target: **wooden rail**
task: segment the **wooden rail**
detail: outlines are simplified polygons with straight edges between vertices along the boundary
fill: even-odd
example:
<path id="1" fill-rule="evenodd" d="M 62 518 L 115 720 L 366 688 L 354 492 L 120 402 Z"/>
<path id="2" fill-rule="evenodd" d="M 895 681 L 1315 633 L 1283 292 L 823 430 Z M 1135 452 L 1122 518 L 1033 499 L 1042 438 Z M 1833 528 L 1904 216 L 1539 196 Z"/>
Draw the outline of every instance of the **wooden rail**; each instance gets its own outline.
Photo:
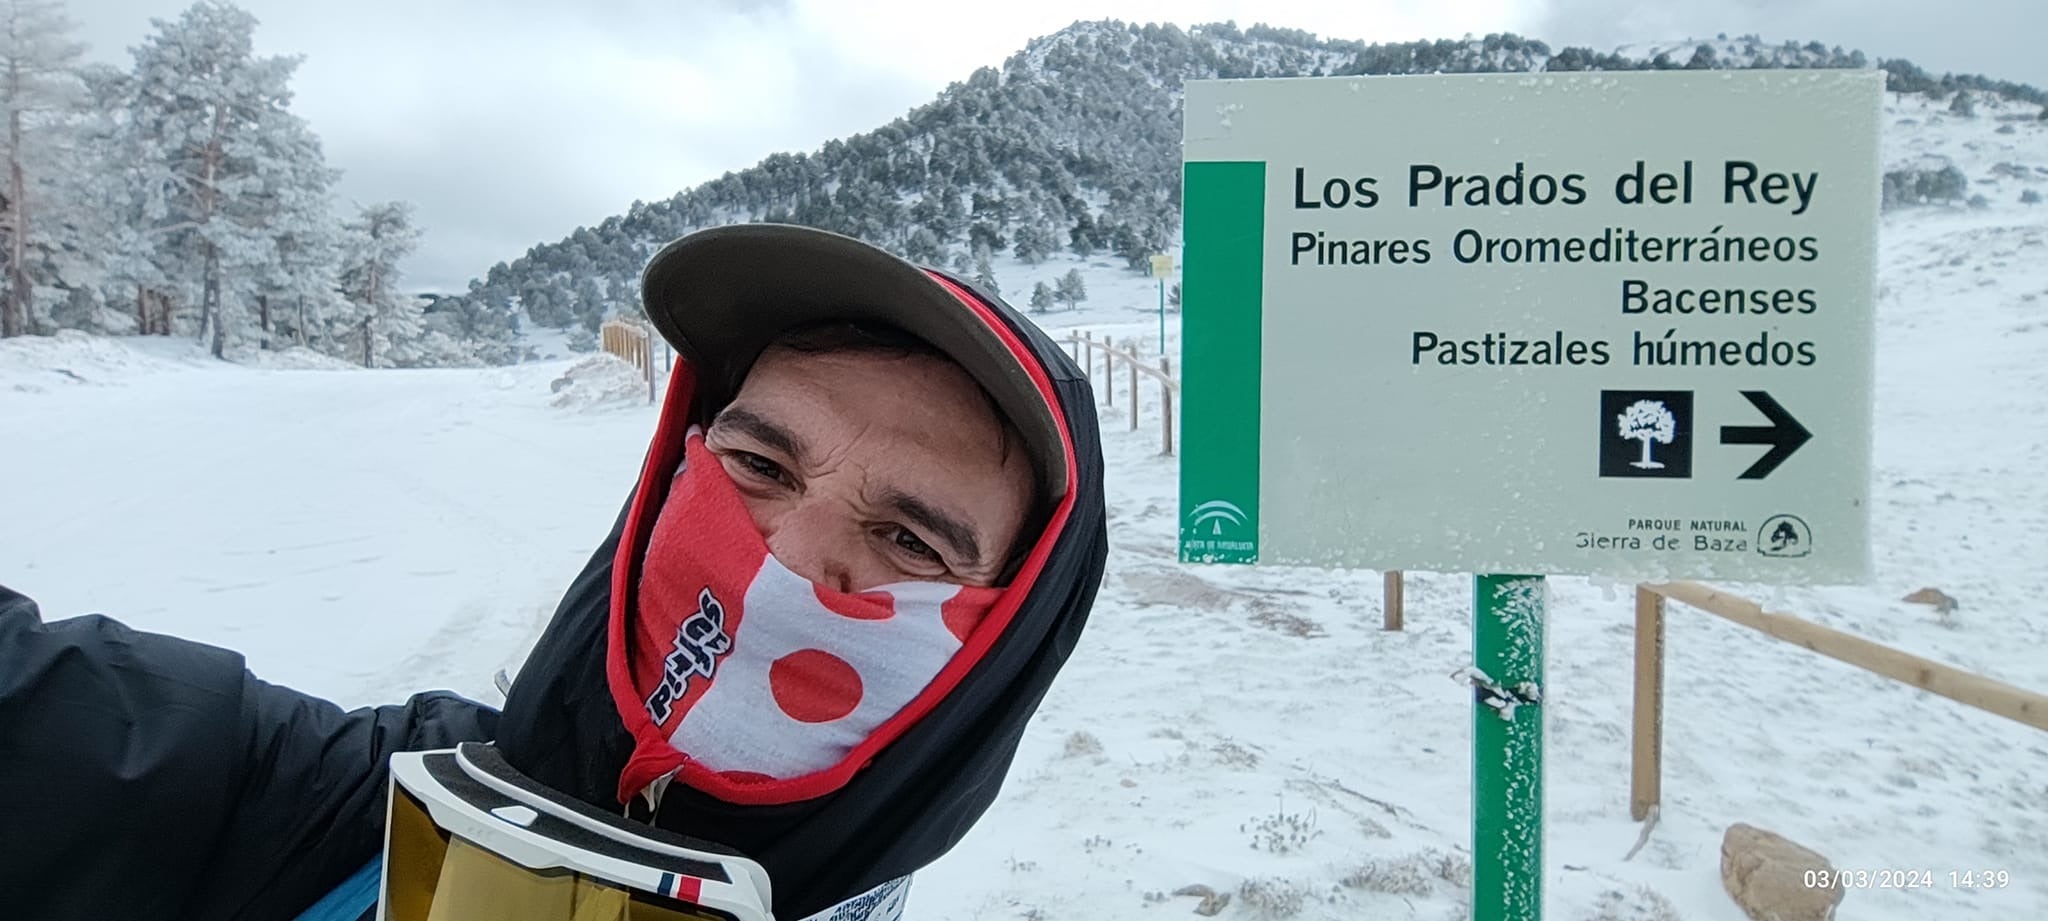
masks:
<path id="1" fill-rule="evenodd" d="M 653 343 L 655 338 L 646 326 L 633 321 L 614 319 L 603 323 L 600 330 L 602 350 L 635 366 L 647 383 L 649 404 L 656 402 L 656 375 L 653 359 Z"/>
<path id="2" fill-rule="evenodd" d="M 1665 601 L 1674 600 L 1829 657 L 2038 729 L 2048 730 L 2048 697 L 1789 615 L 1765 611 L 1758 603 L 1693 582 L 1639 584 L 1636 599 L 1636 662 L 1632 756 L 1631 814 L 1640 822 L 1661 802 L 1661 730 Z"/>
<path id="3" fill-rule="evenodd" d="M 1130 430 L 1136 431 L 1140 424 L 1140 377 L 1150 377 L 1159 383 L 1161 424 L 1163 455 L 1174 454 L 1175 401 L 1181 385 L 1172 375 L 1170 358 L 1160 357 L 1158 368 L 1150 366 L 1134 349 L 1117 349 L 1108 335 L 1096 340 L 1091 331 L 1075 334 L 1058 341 L 1071 346 L 1075 362 L 1093 379 L 1096 371 L 1096 354 L 1100 352 L 1104 402 L 1109 406 L 1115 406 L 1115 363 L 1120 360 L 1128 367 L 1130 412 Z"/>

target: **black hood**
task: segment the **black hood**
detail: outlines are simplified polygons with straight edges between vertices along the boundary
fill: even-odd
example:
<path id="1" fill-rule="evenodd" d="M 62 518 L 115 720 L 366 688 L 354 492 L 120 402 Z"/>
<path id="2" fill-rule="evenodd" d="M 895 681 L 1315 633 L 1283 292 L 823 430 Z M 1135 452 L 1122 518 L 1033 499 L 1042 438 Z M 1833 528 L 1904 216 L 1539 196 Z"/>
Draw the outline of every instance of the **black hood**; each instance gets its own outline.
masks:
<path id="1" fill-rule="evenodd" d="M 774 888 L 774 912 L 781 918 L 804 918 L 930 864 L 959 841 L 995 800 L 1029 719 L 1078 641 L 1101 581 L 1107 550 L 1102 460 L 1092 387 L 1065 351 L 1003 301 L 950 275 L 946 276 L 984 301 L 1042 367 L 1067 423 L 1074 457 L 1073 503 L 1045 562 L 1009 626 L 955 689 L 838 791 L 816 799 L 778 805 L 744 806 L 726 803 L 676 781 L 667 791 L 653 820 L 663 828 L 737 849 L 768 869 Z M 512 766 L 545 784 L 605 809 L 625 811 L 617 796 L 620 774 L 633 748 L 606 681 L 607 633 L 615 560 L 634 498 L 630 494 L 609 535 L 575 579 L 511 688 L 498 727 L 498 744 Z"/>

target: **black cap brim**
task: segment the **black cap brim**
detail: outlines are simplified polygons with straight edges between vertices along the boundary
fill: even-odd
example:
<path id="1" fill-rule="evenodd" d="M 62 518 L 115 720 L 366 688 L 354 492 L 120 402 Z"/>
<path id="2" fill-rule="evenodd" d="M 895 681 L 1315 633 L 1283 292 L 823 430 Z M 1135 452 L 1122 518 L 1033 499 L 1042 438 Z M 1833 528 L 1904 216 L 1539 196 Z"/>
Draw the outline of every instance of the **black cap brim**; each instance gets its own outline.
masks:
<path id="1" fill-rule="evenodd" d="M 713 388 L 713 399 L 723 402 L 768 344 L 785 332 L 820 321 L 883 322 L 921 338 L 953 359 L 982 386 L 1003 414 L 1021 432 L 1047 500 L 1056 501 L 1067 489 L 1066 440 L 1045 394 L 1011 348 L 980 314 L 925 270 L 869 244 L 843 235 L 798 225 L 751 223 L 708 228 L 672 241 L 651 259 L 642 279 L 642 304 L 659 333 L 698 369 L 700 386 Z"/>

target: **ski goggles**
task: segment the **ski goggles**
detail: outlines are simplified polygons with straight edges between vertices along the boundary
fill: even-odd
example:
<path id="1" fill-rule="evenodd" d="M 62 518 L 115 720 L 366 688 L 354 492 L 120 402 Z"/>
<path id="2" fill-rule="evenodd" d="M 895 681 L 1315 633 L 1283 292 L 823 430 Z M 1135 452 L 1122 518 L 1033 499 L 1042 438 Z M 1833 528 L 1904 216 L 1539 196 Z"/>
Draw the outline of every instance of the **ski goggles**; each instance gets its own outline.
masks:
<path id="1" fill-rule="evenodd" d="M 394 754 L 391 764 L 386 836 L 377 919 L 381 921 L 773 921 L 770 881 L 763 867 L 731 850 L 613 815 L 549 789 L 513 769 L 493 746 L 467 742 L 454 749 Z"/>

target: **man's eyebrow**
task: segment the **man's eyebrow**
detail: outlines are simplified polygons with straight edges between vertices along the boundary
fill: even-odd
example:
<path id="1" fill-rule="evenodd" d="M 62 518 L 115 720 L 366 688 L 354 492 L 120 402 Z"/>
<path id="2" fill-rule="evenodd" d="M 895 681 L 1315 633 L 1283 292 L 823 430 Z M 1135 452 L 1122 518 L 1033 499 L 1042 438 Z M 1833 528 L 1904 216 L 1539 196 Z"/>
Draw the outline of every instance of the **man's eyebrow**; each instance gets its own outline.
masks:
<path id="1" fill-rule="evenodd" d="M 801 460 L 806 454 L 806 445 L 797 435 L 785 427 L 744 408 L 728 407 L 717 415 L 713 423 L 714 427 L 732 429 L 784 454 L 792 459 Z"/>
<path id="2" fill-rule="evenodd" d="M 884 494 L 883 503 L 933 534 L 937 539 L 950 545 L 956 554 L 964 559 L 963 567 L 972 568 L 980 565 L 982 560 L 979 544 L 971 528 L 958 518 L 936 508 L 915 496 L 893 490 Z"/>

